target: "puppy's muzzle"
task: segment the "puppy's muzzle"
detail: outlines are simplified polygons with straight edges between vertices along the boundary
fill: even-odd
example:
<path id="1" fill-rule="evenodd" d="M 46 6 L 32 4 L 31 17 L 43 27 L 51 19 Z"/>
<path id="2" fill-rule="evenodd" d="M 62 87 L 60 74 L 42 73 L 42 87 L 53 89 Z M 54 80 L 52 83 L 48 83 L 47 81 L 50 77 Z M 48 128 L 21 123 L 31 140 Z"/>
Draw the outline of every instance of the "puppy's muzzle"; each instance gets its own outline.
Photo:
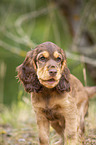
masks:
<path id="1" fill-rule="evenodd" d="M 53 77 L 55 77 L 57 73 L 57 70 L 52 68 L 53 69 L 49 69 L 49 71 L 48 71 L 50 76 Z"/>
<path id="2" fill-rule="evenodd" d="M 51 77 L 55 77 L 57 73 L 57 66 L 52 60 L 48 66 L 47 66 L 49 74 Z"/>

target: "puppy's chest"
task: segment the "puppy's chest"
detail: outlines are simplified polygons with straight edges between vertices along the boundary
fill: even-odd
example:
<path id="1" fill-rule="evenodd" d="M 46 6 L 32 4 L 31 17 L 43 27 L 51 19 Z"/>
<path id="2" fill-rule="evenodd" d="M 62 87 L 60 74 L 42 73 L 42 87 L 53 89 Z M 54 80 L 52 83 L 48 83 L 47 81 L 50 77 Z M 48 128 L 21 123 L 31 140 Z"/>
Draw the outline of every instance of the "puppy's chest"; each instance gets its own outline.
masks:
<path id="1" fill-rule="evenodd" d="M 55 106 L 51 108 L 52 107 L 47 106 L 44 108 L 42 108 L 42 112 L 46 118 L 50 121 L 52 121 L 60 119 L 61 113 L 60 115 L 59 109 L 60 111 L 60 106 L 59 105 L 55 105 Z"/>
<path id="2" fill-rule="evenodd" d="M 35 101 L 33 97 L 33 101 L 32 101 L 35 111 L 35 112 L 39 112 L 39 113 L 44 115 L 49 121 L 52 121 L 60 119 L 61 116 L 62 118 L 62 111 L 61 113 L 62 107 L 61 103 L 62 105 L 62 99 L 60 102 L 60 97 L 56 96 L 58 94 L 54 95 L 51 94 L 51 97 L 50 95 L 48 96 L 49 95 L 42 97 L 43 96 L 36 97 L 38 96 L 34 97 L 37 99 Z"/>

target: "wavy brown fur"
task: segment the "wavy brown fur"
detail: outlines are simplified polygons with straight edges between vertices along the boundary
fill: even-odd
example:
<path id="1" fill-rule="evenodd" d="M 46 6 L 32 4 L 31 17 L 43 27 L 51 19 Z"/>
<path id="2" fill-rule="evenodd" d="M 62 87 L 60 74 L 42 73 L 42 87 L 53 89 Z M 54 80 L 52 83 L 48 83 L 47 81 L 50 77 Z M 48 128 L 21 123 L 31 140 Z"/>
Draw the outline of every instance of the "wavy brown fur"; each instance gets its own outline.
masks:
<path id="1" fill-rule="evenodd" d="M 18 69 L 16 69 L 18 73 L 18 77 L 19 79 L 23 84 L 26 91 L 30 93 L 31 92 L 37 92 L 37 93 L 41 90 L 42 86 L 39 81 L 37 77 L 36 72 L 33 66 L 33 64 L 30 64 L 30 63 L 30 59 L 31 61 L 31 62 L 34 60 L 31 60 L 32 59 L 36 57 L 33 57 L 34 52 L 33 51 L 31 52 L 30 50 L 31 55 L 30 57 L 29 52 L 27 55 L 24 61 L 21 65 L 16 68 Z"/>
<path id="2" fill-rule="evenodd" d="M 17 76 L 22 83 L 23 83 L 25 90 L 26 91 L 30 93 L 33 92 L 37 92 L 37 93 L 42 91 L 42 87 L 45 87 L 41 85 L 38 79 L 35 68 L 34 69 L 34 64 L 36 68 L 36 60 L 37 52 L 41 51 L 39 50 L 41 49 L 37 46 L 35 49 L 27 53 L 27 55 L 24 61 L 21 65 L 17 67 L 18 76 Z M 69 75 L 70 73 L 69 69 L 66 67 L 68 66 L 66 66 L 63 71 L 62 74 L 62 76 L 58 84 L 55 88 L 59 93 L 63 92 L 64 91 L 68 91 L 66 92 L 70 91 Z M 66 58 L 66 54 L 65 56 L 64 50 L 63 52 L 61 48 L 61 52 L 64 58 L 65 60 Z"/>
<path id="3" fill-rule="evenodd" d="M 70 72 L 68 68 L 66 67 L 63 72 L 60 80 L 57 86 L 56 87 L 57 91 L 60 93 L 65 91 L 69 92 L 70 91 L 70 87 L 69 78 Z"/>
<path id="4" fill-rule="evenodd" d="M 81 137 L 84 132 L 84 119 L 88 110 L 88 101 L 89 97 L 95 93 L 96 93 L 96 87 L 84 87 L 80 81 L 74 76 L 71 74 L 67 66 L 66 61 L 66 56 L 63 50 L 56 45 L 51 42 L 46 42 L 39 45 L 33 50 L 28 52 L 26 57 L 24 61 L 21 65 L 17 67 L 18 76 L 19 80 L 23 83 L 24 87 L 27 92 L 31 93 L 32 99 L 32 104 L 34 108 L 36 115 L 37 122 L 39 134 L 39 144 L 42 145 L 49 145 L 49 125 L 51 125 L 61 137 L 61 140 L 60 145 L 81 145 L 82 143 Z"/>

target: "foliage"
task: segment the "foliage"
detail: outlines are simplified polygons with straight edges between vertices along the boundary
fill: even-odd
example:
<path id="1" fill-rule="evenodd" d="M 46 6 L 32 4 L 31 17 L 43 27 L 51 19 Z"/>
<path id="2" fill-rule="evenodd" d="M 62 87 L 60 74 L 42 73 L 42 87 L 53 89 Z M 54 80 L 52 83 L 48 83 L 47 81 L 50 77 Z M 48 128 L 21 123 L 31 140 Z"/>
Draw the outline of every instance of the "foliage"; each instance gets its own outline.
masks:
<path id="1" fill-rule="evenodd" d="M 66 22 L 66 20 L 64 24 L 59 22 L 61 18 L 61 17 L 58 10 L 51 4 L 51 5 L 47 3 L 47 1 L 38 0 L 34 1 L 21 1 L 17 0 L 11 1 L 13 0 L 7 0 L 9 1 L 3 0 L 5 1 L 0 1 L 0 21 L 1 19 L 0 28 L 0 67 L 4 75 L 3 78 L 0 72 L 0 102 L 2 102 L 6 104 L 10 104 L 13 101 L 19 100 L 17 99 L 18 93 L 18 86 L 16 78 L 17 73 L 16 72 L 16 67 L 23 61 L 27 51 L 28 51 L 32 48 L 33 49 L 36 45 L 45 41 L 52 41 L 56 43 L 64 48 L 68 48 L 70 40 L 71 40 L 69 35 L 65 35 L 68 31 Z M 62 33 L 62 29 L 63 31 L 65 33 Z M 2 70 L 2 65 L 4 66 Z M 53 20 L 54 18 L 54 22 L 53 24 Z"/>

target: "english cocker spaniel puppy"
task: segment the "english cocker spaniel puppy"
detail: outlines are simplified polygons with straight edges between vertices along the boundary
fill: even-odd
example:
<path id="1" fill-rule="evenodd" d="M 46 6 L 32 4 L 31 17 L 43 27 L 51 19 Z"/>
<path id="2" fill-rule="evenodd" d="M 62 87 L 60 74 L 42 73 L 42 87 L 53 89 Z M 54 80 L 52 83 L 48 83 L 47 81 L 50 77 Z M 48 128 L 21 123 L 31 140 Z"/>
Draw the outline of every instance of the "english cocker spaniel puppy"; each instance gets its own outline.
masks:
<path id="1" fill-rule="evenodd" d="M 49 126 L 51 125 L 61 137 L 61 142 L 58 143 L 61 145 L 80 145 L 81 143 L 80 137 L 82 134 L 84 130 L 84 118 L 87 112 L 88 108 L 88 98 L 96 92 L 96 87 L 84 87 L 80 81 L 74 76 L 71 74 L 67 66 L 66 61 L 66 56 L 64 51 L 52 42 L 46 42 L 37 46 L 35 49 L 28 52 L 26 57 L 24 61 L 21 65 L 17 67 L 18 75 L 19 80 L 23 83 L 24 87 L 27 92 L 31 93 L 32 97 L 32 102 L 36 115 L 39 133 L 39 144 L 42 145 L 49 145 Z"/>

